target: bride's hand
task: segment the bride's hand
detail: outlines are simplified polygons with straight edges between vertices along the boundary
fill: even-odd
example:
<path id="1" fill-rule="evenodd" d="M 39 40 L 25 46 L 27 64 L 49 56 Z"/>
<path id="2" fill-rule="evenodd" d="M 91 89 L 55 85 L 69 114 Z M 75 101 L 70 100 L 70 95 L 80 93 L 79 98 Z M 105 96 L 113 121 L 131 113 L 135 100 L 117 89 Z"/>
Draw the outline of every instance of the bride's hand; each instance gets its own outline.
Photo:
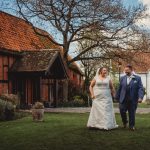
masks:
<path id="1" fill-rule="evenodd" d="M 90 97 L 93 99 L 97 98 L 93 95 Z"/>
<path id="2" fill-rule="evenodd" d="M 113 92 L 111 94 L 113 99 L 114 97 L 115 99 L 115 93 Z"/>

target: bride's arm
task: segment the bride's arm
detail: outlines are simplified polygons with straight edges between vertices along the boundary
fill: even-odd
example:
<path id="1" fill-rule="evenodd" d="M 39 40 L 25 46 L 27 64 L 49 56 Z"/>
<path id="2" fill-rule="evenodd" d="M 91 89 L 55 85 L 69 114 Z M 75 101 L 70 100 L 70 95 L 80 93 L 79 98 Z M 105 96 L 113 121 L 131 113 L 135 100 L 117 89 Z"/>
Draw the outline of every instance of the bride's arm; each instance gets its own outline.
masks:
<path id="1" fill-rule="evenodd" d="M 110 80 L 110 84 L 111 94 L 114 99 L 115 96 L 115 90 L 112 80 Z"/>
<path id="2" fill-rule="evenodd" d="M 95 97 L 94 93 L 93 88 L 96 82 L 96 80 L 94 78 L 91 82 L 89 89 L 90 90 L 91 98 L 94 99 Z"/>

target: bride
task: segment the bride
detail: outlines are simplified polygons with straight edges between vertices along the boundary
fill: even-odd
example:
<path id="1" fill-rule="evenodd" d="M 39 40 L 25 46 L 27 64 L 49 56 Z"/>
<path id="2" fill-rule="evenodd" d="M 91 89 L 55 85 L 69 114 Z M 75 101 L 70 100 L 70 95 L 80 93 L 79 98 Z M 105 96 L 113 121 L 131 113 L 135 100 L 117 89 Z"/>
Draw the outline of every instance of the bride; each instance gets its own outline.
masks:
<path id="1" fill-rule="evenodd" d="M 91 80 L 90 89 L 91 98 L 93 99 L 92 106 L 90 114 L 87 125 L 87 127 L 91 128 L 95 128 L 107 130 L 113 129 L 118 127 L 118 125 L 116 123 L 115 115 L 114 113 L 112 97 L 116 96 L 115 95 L 115 92 L 113 84 L 111 80 L 107 75 L 107 69 L 104 67 L 98 69 L 96 75 L 92 81 Z"/>

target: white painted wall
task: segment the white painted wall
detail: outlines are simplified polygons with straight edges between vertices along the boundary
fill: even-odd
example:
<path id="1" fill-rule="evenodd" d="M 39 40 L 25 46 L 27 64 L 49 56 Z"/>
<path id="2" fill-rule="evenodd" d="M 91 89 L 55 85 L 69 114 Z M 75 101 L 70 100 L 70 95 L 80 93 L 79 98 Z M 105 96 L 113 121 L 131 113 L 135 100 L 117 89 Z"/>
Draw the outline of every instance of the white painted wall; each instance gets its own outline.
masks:
<path id="1" fill-rule="evenodd" d="M 147 99 L 150 99 L 150 72 L 149 70 L 147 77 L 148 75 L 147 80 Z"/>
<path id="2" fill-rule="evenodd" d="M 147 92 L 147 74 L 141 73 L 143 74 L 138 74 L 141 78 L 143 85 L 143 86 L 146 90 Z M 145 95 L 144 98 L 145 101 L 147 99 L 147 95 Z"/>

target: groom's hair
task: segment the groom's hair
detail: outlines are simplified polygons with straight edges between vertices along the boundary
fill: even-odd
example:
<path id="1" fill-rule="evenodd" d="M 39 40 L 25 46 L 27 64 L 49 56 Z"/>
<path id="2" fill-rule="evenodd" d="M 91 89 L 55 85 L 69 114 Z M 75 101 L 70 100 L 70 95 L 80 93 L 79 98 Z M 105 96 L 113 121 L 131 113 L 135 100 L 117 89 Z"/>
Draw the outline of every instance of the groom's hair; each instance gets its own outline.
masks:
<path id="1" fill-rule="evenodd" d="M 131 70 L 133 70 L 133 68 L 131 64 L 129 64 L 125 66 L 127 67 Z"/>

